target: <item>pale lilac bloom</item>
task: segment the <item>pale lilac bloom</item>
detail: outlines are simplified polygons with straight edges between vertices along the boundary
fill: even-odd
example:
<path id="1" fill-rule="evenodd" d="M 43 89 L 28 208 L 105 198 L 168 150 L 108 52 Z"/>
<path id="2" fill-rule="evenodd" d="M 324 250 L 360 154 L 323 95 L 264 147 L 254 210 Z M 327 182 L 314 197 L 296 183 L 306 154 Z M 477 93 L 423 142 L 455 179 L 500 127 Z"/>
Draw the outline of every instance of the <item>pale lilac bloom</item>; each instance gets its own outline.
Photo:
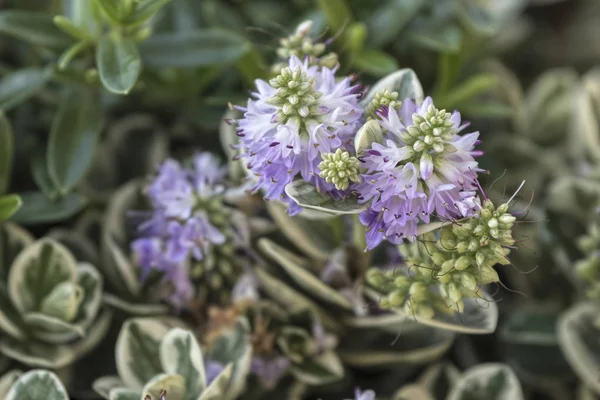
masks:
<path id="1" fill-rule="evenodd" d="M 437 125 L 430 124 L 432 112 L 437 112 L 430 97 L 418 106 L 411 99 L 406 99 L 399 110 L 385 107 L 378 111 L 381 126 L 386 133 L 384 143 L 374 143 L 361 159 L 365 172 L 362 176 L 363 182 L 353 187 L 361 203 L 370 202 L 370 209 L 360 215 L 360 220 L 367 228 L 367 249 L 375 248 L 384 239 L 396 244 L 415 237 L 419 223 L 429 223 L 432 214 L 443 219 L 454 219 L 472 215 L 479 206 L 479 200 L 476 194 L 477 186 L 477 173 L 482 171 L 473 157 L 483 154 L 473 149 L 478 142 L 478 132 L 459 135 L 469 124 L 461 124 L 461 118 L 458 112 L 444 114 L 448 118 L 438 119 Z M 441 122 L 448 124 L 440 127 Z"/>
<path id="2" fill-rule="evenodd" d="M 266 389 L 273 389 L 279 381 L 288 371 L 290 367 L 290 361 L 284 356 L 267 357 L 257 356 L 253 356 L 251 363 L 251 372 L 258 377 L 260 381 Z"/>
<path id="3" fill-rule="evenodd" d="M 294 56 L 289 59 L 289 70 L 304 74 L 298 81 L 305 82 L 307 92 L 298 101 L 298 95 L 294 99 L 277 97 L 281 91 L 273 87 L 271 83 L 260 80 L 256 80 L 256 89 L 248 103 L 246 108 L 238 108 L 244 111 L 244 117 L 237 121 L 241 152 L 240 156 L 254 176 L 254 190 L 263 190 L 266 200 L 280 200 L 290 204 L 289 213 L 294 214 L 300 211 L 299 207 L 290 202 L 284 191 L 286 185 L 299 178 L 311 183 L 320 190 L 329 193 L 337 199 L 349 194 L 337 191 L 333 185 L 325 182 L 319 175 L 318 165 L 321 161 L 321 154 L 331 152 L 339 148 L 351 150 L 353 137 L 360 124 L 362 109 L 358 102 L 358 86 L 352 86 L 350 78 L 336 80 L 335 69 L 308 65 L 308 60 L 302 61 Z M 310 107 L 302 107 L 302 101 L 310 102 Z"/>
<path id="4" fill-rule="evenodd" d="M 206 362 L 205 360 L 204 366 L 206 377 L 206 382 L 208 386 L 222 371 L 223 371 L 225 367 L 222 363 L 215 361 L 211 360 L 207 360 Z"/>
<path id="5" fill-rule="evenodd" d="M 355 399 L 353 400 L 374 400 L 376 399 L 376 395 L 374 391 L 372 390 L 361 391 L 358 387 L 355 390 Z"/>
<path id="6" fill-rule="evenodd" d="M 173 289 L 168 301 L 174 306 L 181 307 L 195 295 L 195 289 L 189 277 L 190 262 L 203 260 L 212 247 L 224 244 L 226 239 L 224 234 L 210 222 L 210 216 L 198 206 L 199 202 L 207 202 L 225 195 L 226 189 L 224 183 L 226 168 L 221 166 L 215 156 L 209 153 L 199 153 L 192 158 L 192 167 L 186 168 L 176 161 L 171 159 L 167 160 L 159 167 L 157 175 L 147 188 L 146 193 L 152 205 L 152 210 L 145 221 L 138 226 L 139 237 L 131 243 L 131 249 L 137 263 L 141 270 L 140 279 L 144 281 L 152 269 L 163 273 L 163 279 L 171 284 Z"/>

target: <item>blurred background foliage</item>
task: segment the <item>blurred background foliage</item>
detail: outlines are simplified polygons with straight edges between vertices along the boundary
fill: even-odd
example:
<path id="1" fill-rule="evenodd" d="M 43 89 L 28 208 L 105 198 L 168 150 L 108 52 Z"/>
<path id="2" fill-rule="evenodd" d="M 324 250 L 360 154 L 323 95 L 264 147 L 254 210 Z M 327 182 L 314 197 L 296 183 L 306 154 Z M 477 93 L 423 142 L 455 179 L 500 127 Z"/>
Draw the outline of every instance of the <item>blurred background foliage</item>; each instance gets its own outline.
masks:
<path id="1" fill-rule="evenodd" d="M 587 225 L 593 222 L 600 195 L 600 69 L 600 3 L 596 0 L 385 0 L 376 2 L 363 0 L 145 0 L 128 9 L 129 1 L 63 0 L 1 0 L 0 10 L 0 195 L 0 217 L 24 225 L 38 237 L 56 228 L 76 229 L 93 239 L 99 233 L 88 231 L 86 223 L 103 212 L 113 192 L 128 180 L 149 174 L 166 155 L 184 156 L 199 148 L 225 155 L 218 135 L 228 103 L 243 104 L 255 79 L 271 76 L 281 38 L 289 37 L 300 22 L 312 19 L 312 36 L 322 36 L 340 60 L 342 74 L 354 73 L 365 87 L 401 67 L 416 70 L 425 92 L 441 107 L 459 110 L 481 134 L 485 152 L 482 165 L 495 173 L 481 183 L 490 198 L 507 199 L 525 178 L 528 182 L 518 198 L 519 207 L 528 211 L 516 230 L 522 247 L 512 255 L 513 265 L 499 271 L 507 287 L 498 289 L 500 328 L 490 336 L 457 336 L 448 358 L 463 370 L 483 362 L 502 361 L 513 367 L 530 399 L 572 399 L 583 375 L 579 399 L 596 398 L 583 386 L 600 386 L 600 352 L 582 362 L 582 349 L 560 345 L 586 335 L 562 320 L 586 313 L 598 316 L 598 307 L 564 315 L 565 310 L 590 293 L 597 296 L 598 266 L 575 262 L 597 250 L 598 229 Z M 598 349 L 598 329 L 591 327 L 593 345 Z M 395 383 L 380 381 L 383 388 Z"/>

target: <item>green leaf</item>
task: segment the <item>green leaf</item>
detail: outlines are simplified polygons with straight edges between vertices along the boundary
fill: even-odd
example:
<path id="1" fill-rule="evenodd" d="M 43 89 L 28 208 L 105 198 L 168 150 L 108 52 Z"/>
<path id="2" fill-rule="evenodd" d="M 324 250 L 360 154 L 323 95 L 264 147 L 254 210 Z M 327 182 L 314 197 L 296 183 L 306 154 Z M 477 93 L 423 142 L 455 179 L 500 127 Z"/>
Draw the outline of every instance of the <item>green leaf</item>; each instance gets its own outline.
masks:
<path id="1" fill-rule="evenodd" d="M 22 371 L 16 370 L 11 370 L 0 377 L 0 396 L 4 397 L 12 386 L 22 374 Z"/>
<path id="2" fill-rule="evenodd" d="M 449 95 L 443 97 L 439 102 L 444 107 L 453 109 L 460 106 L 465 102 L 475 97 L 490 91 L 498 85 L 498 80 L 495 74 L 482 73 L 471 77 L 466 81 L 453 88 L 448 94 Z"/>
<path id="3" fill-rule="evenodd" d="M 120 377 L 128 388 L 141 390 L 144 384 L 163 371 L 160 358 L 160 343 L 169 330 L 166 324 L 152 318 L 133 318 L 126 321 L 122 327 L 117 341 L 115 350 L 117 370 Z"/>
<path id="4" fill-rule="evenodd" d="M 0 196 L 8 190 L 12 174 L 14 143 L 14 135 L 10 122 L 2 111 L 0 109 Z"/>
<path id="5" fill-rule="evenodd" d="M 81 41 L 74 44 L 62 53 L 57 62 L 58 68 L 59 70 L 63 70 L 67 68 L 70 62 L 80 53 L 92 45 L 92 43 L 85 41 Z"/>
<path id="6" fill-rule="evenodd" d="M 39 12 L 12 10 L 0 12 L 0 33 L 6 34 L 35 46 L 44 47 L 57 50 L 61 50 L 65 48 L 72 42 L 72 38 L 59 30 L 55 25 L 51 15 Z"/>
<path id="7" fill-rule="evenodd" d="M 53 201 L 57 200 L 60 197 L 57 188 L 49 174 L 46 159 L 47 150 L 42 148 L 38 147 L 33 150 L 31 160 L 31 172 L 37 186 L 47 198 Z"/>
<path id="8" fill-rule="evenodd" d="M 93 390 L 98 394 L 107 400 L 109 398 L 109 394 L 111 390 L 119 388 L 123 388 L 125 385 L 118 376 L 105 376 L 94 380 L 92 386 Z M 139 393 L 137 399 L 135 400 L 139 400 Z"/>
<path id="9" fill-rule="evenodd" d="M 0 82 L 0 108 L 7 111 L 22 103 L 39 92 L 45 85 L 51 76 L 51 70 L 34 67 L 29 67 L 15 71 L 4 76 Z"/>
<path id="10" fill-rule="evenodd" d="M 418 103 L 422 102 L 424 98 L 423 90 L 418 78 L 414 71 L 412 69 L 404 68 L 406 69 L 401 69 L 381 79 L 374 84 L 361 102 L 364 105 L 369 104 L 377 93 L 387 89 L 391 92 L 398 92 L 399 96 L 398 98 L 402 100 L 408 98 L 413 99 Z"/>
<path id="11" fill-rule="evenodd" d="M 188 398 L 192 399 L 196 399 L 206 386 L 206 377 L 201 349 L 193 334 L 189 331 L 179 328 L 175 328 L 170 330 L 160 343 L 160 358 L 163 369 L 163 371 L 169 374 L 179 375 L 184 378 L 185 388 Z"/>
<path id="12" fill-rule="evenodd" d="M 358 214 L 368 209 L 368 204 L 359 204 L 355 197 L 338 200 L 334 200 L 331 196 L 327 194 L 319 193 L 313 185 L 304 181 L 299 180 L 288 184 L 285 188 L 286 194 L 295 202 L 302 207 L 336 215 L 351 214 Z"/>
<path id="13" fill-rule="evenodd" d="M 67 34 L 77 39 L 87 41 L 92 40 L 92 38 L 86 30 L 75 24 L 68 18 L 62 15 L 58 15 L 53 18 L 53 22 L 58 28 Z"/>
<path id="14" fill-rule="evenodd" d="M 368 37 L 369 44 L 373 47 L 379 48 L 389 44 L 399 37 L 400 33 L 413 18 L 420 9 L 427 4 L 421 0 L 391 0 L 376 8 L 371 16 L 366 22 L 370 33 Z"/>
<path id="15" fill-rule="evenodd" d="M 69 192 L 85 175 L 91 165 L 102 124 L 102 116 L 101 111 L 90 92 L 73 91 L 64 92 L 59 109 L 53 121 L 49 137 L 46 160 L 49 173 L 56 187 L 63 195 Z"/>
<path id="16" fill-rule="evenodd" d="M 134 10 L 135 6 L 135 2 L 132 0 L 100 0 L 95 2 L 97 3 L 108 18 L 112 24 L 117 25 L 124 23 Z"/>
<path id="17" fill-rule="evenodd" d="M 152 378 L 143 388 L 141 398 L 145 398 L 143 396 L 149 395 L 151 399 L 160 399 L 162 391 L 167 391 L 169 400 L 189 400 L 186 391 L 186 383 L 184 377 L 180 375 L 170 374 L 161 374 Z"/>
<path id="18" fill-rule="evenodd" d="M 32 370 L 20 376 L 13 385 L 4 399 L 7 400 L 36 400 L 40 399 L 49 400 L 69 400 L 67 390 L 57 376 L 51 371 L 39 370 Z"/>
<path id="19" fill-rule="evenodd" d="M 50 294 L 59 283 L 66 282 L 75 282 L 77 274 L 76 261 L 70 252 L 62 245 L 54 240 L 42 239 L 29 246 L 18 255 L 11 268 L 8 279 L 8 288 L 9 294 L 16 308 L 22 313 L 39 311 L 44 298 Z"/>
<path id="20" fill-rule="evenodd" d="M 567 310 L 559 319 L 557 326 L 557 332 L 559 343 L 565 357 L 578 376 L 588 387 L 592 389 L 598 394 L 600 394 L 600 382 L 599 378 L 600 364 L 600 342 L 598 339 L 600 336 L 600 329 L 598 325 L 598 305 L 594 303 L 579 303 Z"/>
<path id="21" fill-rule="evenodd" d="M 140 0 L 136 5 L 133 13 L 127 18 L 126 23 L 129 24 L 137 24 L 142 23 L 146 21 L 150 18 L 165 5 L 172 0 Z"/>
<path id="22" fill-rule="evenodd" d="M 6 281 L 11 265 L 21 251 L 26 247 L 35 242 L 34 237 L 28 232 L 19 226 L 11 222 L 6 222 L 0 225 L 0 281 Z"/>
<path id="23" fill-rule="evenodd" d="M 7 220 L 18 211 L 22 204 L 21 198 L 17 195 L 7 195 L 3 196 L 0 196 L 0 221 Z"/>
<path id="24" fill-rule="evenodd" d="M 25 225 L 31 225 L 54 222 L 64 220 L 76 214 L 86 206 L 87 200 L 81 195 L 74 193 L 70 193 L 66 196 L 56 201 L 51 201 L 42 192 L 26 192 L 20 194 L 23 204 L 17 213 L 11 218 L 16 222 Z"/>
<path id="25" fill-rule="evenodd" d="M 109 393 L 108 400 L 140 400 L 140 393 L 134 390 L 126 388 L 113 388 Z"/>
<path id="26" fill-rule="evenodd" d="M 398 65 L 397 60 L 393 57 L 381 51 L 373 49 L 367 49 L 357 54 L 353 60 L 353 66 L 362 71 L 377 77 L 383 76 L 398 70 Z"/>
<path id="27" fill-rule="evenodd" d="M 224 64 L 231 63 L 237 60 L 249 51 L 250 47 L 243 37 L 231 32 L 214 29 L 191 31 L 153 35 L 147 40 L 140 44 L 140 51 L 144 64 L 150 68 L 169 68 L 173 67 L 188 68 L 218 64 Z"/>
<path id="28" fill-rule="evenodd" d="M 320 9 L 326 16 L 328 24 L 332 29 L 336 33 L 342 30 L 342 29 L 346 23 L 352 22 L 352 15 L 349 7 L 345 0 L 318 0 L 318 5 Z"/>
<path id="29" fill-rule="evenodd" d="M 5 283 L 0 283 L 0 327 L 4 333 L 18 340 L 22 340 L 26 338 L 25 328 L 19 311 L 15 307 L 10 297 L 7 289 Z"/>
<path id="30" fill-rule="evenodd" d="M 119 36 L 113 33 L 105 35 L 100 41 L 96 53 L 96 62 L 99 71 L 101 82 L 108 91 L 118 94 L 128 94 L 135 84 L 141 71 L 142 66 L 139 53 L 135 43 L 132 39 Z"/>
<path id="31" fill-rule="evenodd" d="M 518 379 L 510 367 L 506 365 L 498 363 L 487 363 L 485 364 L 480 364 L 467 370 L 457 383 L 452 389 L 447 399 L 452 400 L 523 400 L 524 396 Z"/>

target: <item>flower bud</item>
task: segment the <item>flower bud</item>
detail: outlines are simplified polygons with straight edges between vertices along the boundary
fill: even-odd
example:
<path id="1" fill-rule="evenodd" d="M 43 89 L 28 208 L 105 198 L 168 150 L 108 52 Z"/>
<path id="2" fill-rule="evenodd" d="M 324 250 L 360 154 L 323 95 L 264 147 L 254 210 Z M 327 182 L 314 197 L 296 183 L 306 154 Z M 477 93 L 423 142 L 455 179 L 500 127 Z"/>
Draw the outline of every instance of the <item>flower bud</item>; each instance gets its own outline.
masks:
<path id="1" fill-rule="evenodd" d="M 457 270 L 461 270 L 461 271 L 467 268 L 471 265 L 471 261 L 469 257 L 467 256 L 462 256 L 458 258 L 454 264 L 454 266 Z"/>

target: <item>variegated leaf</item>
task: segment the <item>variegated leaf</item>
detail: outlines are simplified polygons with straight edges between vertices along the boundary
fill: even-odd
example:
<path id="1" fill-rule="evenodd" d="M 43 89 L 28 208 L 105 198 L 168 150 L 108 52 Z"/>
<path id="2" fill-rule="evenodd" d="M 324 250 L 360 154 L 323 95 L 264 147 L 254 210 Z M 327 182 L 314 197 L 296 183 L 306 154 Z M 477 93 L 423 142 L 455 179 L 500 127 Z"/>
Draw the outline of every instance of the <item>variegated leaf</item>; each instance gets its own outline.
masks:
<path id="1" fill-rule="evenodd" d="M 127 388 L 114 388 L 110 391 L 108 399 L 111 400 L 140 400 L 140 393 L 134 390 Z"/>
<path id="2" fill-rule="evenodd" d="M 121 329 L 116 345 L 116 361 L 118 374 L 127 387 L 139 390 L 143 388 L 144 384 L 157 375 L 163 372 L 160 357 L 160 343 L 167 333 L 169 329 L 167 325 L 155 319 L 147 318 L 133 318 L 126 321 Z"/>
<path id="3" fill-rule="evenodd" d="M 335 215 L 358 214 L 367 210 L 369 206 L 368 204 L 359 204 L 357 198 L 354 196 L 344 199 L 336 200 L 328 194 L 318 192 L 316 188 L 311 184 L 301 180 L 297 180 L 285 186 L 285 193 L 295 202 L 300 206 L 304 208 L 318 211 Z"/>
<path id="4" fill-rule="evenodd" d="M 16 370 L 11 370 L 0 377 L 0 397 L 5 399 L 5 397 L 12 386 L 22 374 L 22 371 Z"/>
<path id="5" fill-rule="evenodd" d="M 105 399 L 109 399 L 109 394 L 112 389 L 123 388 L 126 386 L 118 376 L 106 376 L 97 379 L 94 381 L 92 387 L 94 391 Z"/>
<path id="6" fill-rule="evenodd" d="M 68 249 L 61 244 L 51 239 L 42 239 L 24 249 L 13 262 L 8 279 L 8 291 L 15 307 L 22 313 L 39 310 L 43 299 L 50 294 L 57 284 L 67 281 L 75 283 L 77 275 L 76 261 Z"/>
<path id="7" fill-rule="evenodd" d="M 233 365 L 229 363 L 218 376 L 213 379 L 213 380 L 197 399 L 198 400 L 221 400 L 225 399 L 228 400 L 233 397 L 226 395 L 229 385 L 233 371 Z"/>
<path id="8" fill-rule="evenodd" d="M 164 373 L 180 375 L 185 379 L 185 387 L 188 398 L 193 400 L 203 391 L 206 386 L 206 376 L 205 372 L 202 352 L 196 339 L 191 332 L 180 328 L 175 328 L 170 330 L 162 340 L 160 346 L 160 358 Z"/>
<path id="9" fill-rule="evenodd" d="M 133 303 L 129 302 L 109 293 L 104 293 L 102 299 L 107 306 L 115 309 L 129 315 L 138 317 L 166 315 L 170 308 L 164 304 L 155 304 Z"/>
<path id="10" fill-rule="evenodd" d="M 33 370 L 24 374 L 18 378 L 4 398 L 6 400 L 69 400 L 68 394 L 63 384 L 54 373 L 44 370 Z"/>
<path id="11" fill-rule="evenodd" d="M 0 225 L 0 277 L 3 281 L 7 280 L 10 269 L 14 261 L 24 248 L 35 242 L 35 238 L 27 231 L 18 225 L 10 222 L 5 222 Z"/>
<path id="12" fill-rule="evenodd" d="M 344 376 L 344 368 L 342 362 L 334 351 L 328 351 L 313 359 L 299 364 L 294 364 L 291 368 L 291 372 L 299 381 L 309 385 L 322 385 L 338 381 Z"/>
<path id="13" fill-rule="evenodd" d="M 165 390 L 168 394 L 168 400 L 187 400 L 191 399 L 186 392 L 185 379 L 181 375 L 169 374 L 159 374 L 151 379 L 142 389 L 142 394 L 139 400 L 144 400 L 146 396 L 150 396 L 150 400 L 162 400 L 161 395 Z"/>
<path id="14" fill-rule="evenodd" d="M 401 69 L 388 75 L 375 83 L 360 104 L 367 105 L 373 100 L 375 94 L 386 89 L 391 92 L 395 91 L 399 93 L 398 99 L 402 100 L 409 98 L 413 99 L 418 103 L 422 102 L 424 98 L 423 89 L 414 71 L 406 68 L 407 69 Z"/>
<path id="15" fill-rule="evenodd" d="M 503 400 L 524 400 L 524 396 L 518 379 L 510 367 L 504 364 L 496 363 L 489 363 L 485 364 L 480 364 L 467 370 L 448 395 L 447 400 L 466 400 L 470 399 Z"/>

